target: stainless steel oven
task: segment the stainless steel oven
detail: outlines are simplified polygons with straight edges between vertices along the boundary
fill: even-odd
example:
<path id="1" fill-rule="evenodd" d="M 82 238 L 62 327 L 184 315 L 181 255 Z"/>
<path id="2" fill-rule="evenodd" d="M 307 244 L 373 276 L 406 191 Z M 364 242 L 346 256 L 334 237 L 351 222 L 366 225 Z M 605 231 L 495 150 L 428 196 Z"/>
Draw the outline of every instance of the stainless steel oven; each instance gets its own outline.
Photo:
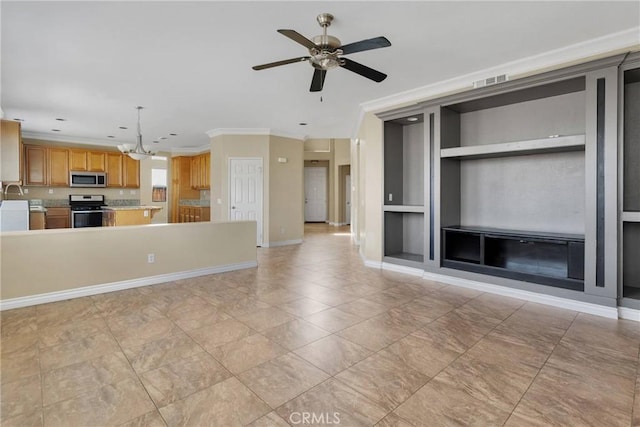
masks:
<path id="1" fill-rule="evenodd" d="M 69 195 L 69 203 L 71 211 L 71 228 L 96 227 L 102 226 L 103 221 L 104 195 Z"/>

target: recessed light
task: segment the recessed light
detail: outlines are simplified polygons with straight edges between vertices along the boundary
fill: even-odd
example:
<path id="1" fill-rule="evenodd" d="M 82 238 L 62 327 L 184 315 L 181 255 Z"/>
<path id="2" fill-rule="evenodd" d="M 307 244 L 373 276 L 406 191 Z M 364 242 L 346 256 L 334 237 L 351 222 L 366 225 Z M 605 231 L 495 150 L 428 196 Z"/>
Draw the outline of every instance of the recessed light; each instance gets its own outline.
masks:
<path id="1" fill-rule="evenodd" d="M 416 117 L 410 117 L 406 119 L 407 121 L 414 122 L 420 120 Z"/>
<path id="2" fill-rule="evenodd" d="M 124 126 L 119 126 L 119 129 L 125 130 L 129 128 L 126 127 Z"/>
<path id="3" fill-rule="evenodd" d="M 305 126 L 309 123 L 304 122 L 300 122 L 299 125 L 301 126 Z"/>
<path id="4" fill-rule="evenodd" d="M 177 134 L 175 133 L 171 133 L 168 135 L 173 136 L 177 136 Z"/>
<path id="5" fill-rule="evenodd" d="M 51 131 L 56 132 L 60 132 L 60 129 L 51 129 Z"/>
<path id="6" fill-rule="evenodd" d="M 66 119 L 62 118 L 57 118 L 54 120 L 62 122 L 66 121 Z"/>
<path id="7" fill-rule="evenodd" d="M 115 138 L 115 136 L 111 135 L 106 136 L 109 138 Z"/>
<path id="8" fill-rule="evenodd" d="M 25 119 L 18 118 L 14 118 L 13 120 L 21 122 L 25 121 L 23 120 Z"/>
<path id="9" fill-rule="evenodd" d="M 161 140 L 165 140 L 169 138 L 162 136 L 164 137 L 160 137 L 157 139 Z"/>
<path id="10" fill-rule="evenodd" d="M 151 142 L 155 143 L 159 143 L 159 141 L 158 140 L 154 140 Z"/>

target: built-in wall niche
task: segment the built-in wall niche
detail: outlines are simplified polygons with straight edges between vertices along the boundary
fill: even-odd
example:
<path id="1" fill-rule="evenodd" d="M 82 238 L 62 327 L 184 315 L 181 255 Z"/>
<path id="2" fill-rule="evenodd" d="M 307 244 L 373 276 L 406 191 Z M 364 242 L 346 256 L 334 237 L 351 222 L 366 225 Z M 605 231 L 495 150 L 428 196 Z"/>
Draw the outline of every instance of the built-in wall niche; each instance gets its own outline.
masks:
<path id="1" fill-rule="evenodd" d="M 623 84 L 623 94 L 624 98 L 623 109 L 623 143 L 622 150 L 623 154 L 622 171 L 623 178 L 622 185 L 622 199 L 623 211 L 621 216 L 622 226 L 622 252 L 621 256 L 622 270 L 622 297 L 640 301 L 640 254 L 640 119 L 640 68 L 633 68 L 624 71 Z"/>
<path id="2" fill-rule="evenodd" d="M 421 265 L 424 260 L 424 216 L 422 213 L 408 212 L 394 212 L 386 211 L 384 214 L 384 251 L 385 261 L 390 261 L 411 266 Z"/>
<path id="3" fill-rule="evenodd" d="M 623 208 L 624 212 L 640 212 L 640 96 L 640 68 L 624 71 L 624 95 L 623 156 L 624 181 Z"/>
<path id="4" fill-rule="evenodd" d="M 424 206 L 424 163 L 425 155 L 424 114 L 419 114 L 384 122 L 384 205 Z"/>
<path id="5" fill-rule="evenodd" d="M 623 297 L 635 299 L 640 299 L 640 264 L 638 261 L 640 253 L 640 222 L 625 222 L 623 225 Z"/>
<path id="6" fill-rule="evenodd" d="M 584 290 L 585 174 L 585 144 L 586 120 L 585 77 L 578 77 L 474 99 L 470 99 L 442 106 L 440 110 L 440 186 L 441 266 L 575 290 Z"/>

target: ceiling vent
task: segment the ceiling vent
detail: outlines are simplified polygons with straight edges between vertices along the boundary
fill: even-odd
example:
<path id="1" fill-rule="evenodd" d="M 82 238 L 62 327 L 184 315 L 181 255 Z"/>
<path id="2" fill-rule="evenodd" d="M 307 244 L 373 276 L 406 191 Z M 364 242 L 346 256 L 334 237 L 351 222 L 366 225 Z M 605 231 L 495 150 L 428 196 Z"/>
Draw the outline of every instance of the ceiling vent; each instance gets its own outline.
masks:
<path id="1" fill-rule="evenodd" d="M 508 75 L 504 74 L 496 76 L 495 76 L 480 80 L 474 82 L 473 85 L 474 88 L 479 88 L 487 86 L 489 86 L 508 81 Z"/>

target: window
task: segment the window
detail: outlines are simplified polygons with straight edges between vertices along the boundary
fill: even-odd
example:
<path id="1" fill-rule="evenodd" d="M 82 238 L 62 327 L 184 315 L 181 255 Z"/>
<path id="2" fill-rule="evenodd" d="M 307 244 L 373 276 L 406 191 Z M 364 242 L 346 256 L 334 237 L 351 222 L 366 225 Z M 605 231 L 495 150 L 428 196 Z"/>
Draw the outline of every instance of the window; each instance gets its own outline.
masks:
<path id="1" fill-rule="evenodd" d="M 152 202 L 166 202 L 167 190 L 167 169 L 152 169 Z"/>

